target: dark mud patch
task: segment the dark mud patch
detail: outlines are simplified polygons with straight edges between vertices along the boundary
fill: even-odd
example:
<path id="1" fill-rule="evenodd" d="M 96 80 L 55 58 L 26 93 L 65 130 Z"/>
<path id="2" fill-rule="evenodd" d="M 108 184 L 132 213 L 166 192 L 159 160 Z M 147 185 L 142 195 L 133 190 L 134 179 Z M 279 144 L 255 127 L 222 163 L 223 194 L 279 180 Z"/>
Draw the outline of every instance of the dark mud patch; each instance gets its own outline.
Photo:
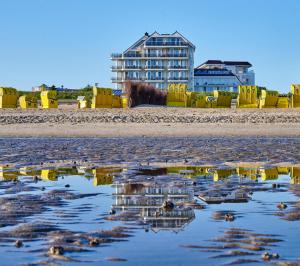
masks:
<path id="1" fill-rule="evenodd" d="M 237 257 L 245 257 L 247 258 L 239 259 L 229 263 L 232 264 L 237 264 L 251 262 L 256 262 L 261 261 L 261 252 L 276 247 L 276 243 L 284 241 L 277 236 L 279 235 L 262 234 L 258 234 L 252 231 L 244 229 L 236 228 L 231 228 L 226 230 L 223 235 L 209 241 L 213 243 L 213 245 L 185 245 L 181 247 L 183 247 L 195 250 L 208 252 L 206 251 L 219 251 L 218 255 L 211 256 L 210 258 L 217 259 Z M 251 257 L 258 257 L 257 259 Z"/>
<path id="2" fill-rule="evenodd" d="M 8 138 L 0 139 L 1 148 L 0 153 L 0 164 L 14 163 L 18 162 L 19 165 L 40 165 L 41 163 L 58 162 L 68 165 L 73 164 L 74 160 L 78 166 L 87 162 L 90 164 L 107 164 L 125 162 L 185 162 L 184 157 L 190 163 L 230 162 L 243 161 L 251 162 L 250 161 L 275 163 L 284 162 L 293 162 L 298 163 L 300 160 L 300 156 L 298 152 L 300 148 L 300 139 L 298 138 L 260 137 L 254 138 L 222 137 L 205 137 L 201 138 L 39 138 L 38 140 L 33 138 Z M 273 151 L 276 146 L 276 152 Z"/>

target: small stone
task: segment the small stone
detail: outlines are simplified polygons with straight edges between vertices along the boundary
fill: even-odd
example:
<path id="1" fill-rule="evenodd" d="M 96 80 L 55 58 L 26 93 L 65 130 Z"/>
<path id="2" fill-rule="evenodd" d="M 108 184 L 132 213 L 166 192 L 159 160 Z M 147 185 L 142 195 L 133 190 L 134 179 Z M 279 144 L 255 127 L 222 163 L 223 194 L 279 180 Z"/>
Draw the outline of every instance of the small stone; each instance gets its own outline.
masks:
<path id="1" fill-rule="evenodd" d="M 281 202 L 277 205 L 278 210 L 279 209 L 286 209 L 287 207 L 287 205 L 285 203 Z"/>
<path id="2" fill-rule="evenodd" d="M 63 255 L 64 253 L 64 248 L 60 246 L 52 246 L 51 248 L 50 246 L 49 253 L 52 255 Z"/>
<path id="3" fill-rule="evenodd" d="M 166 210 L 171 210 L 175 207 L 173 202 L 169 200 L 166 201 L 165 200 L 162 206 L 162 208 L 164 208 Z"/>
<path id="4" fill-rule="evenodd" d="M 98 246 L 100 244 L 100 240 L 97 238 L 93 238 L 89 240 L 89 245 L 92 246 Z"/>
<path id="5" fill-rule="evenodd" d="M 234 215 L 230 214 L 225 214 L 224 219 L 225 217 L 225 221 L 230 221 L 230 222 L 235 220 L 235 219 Z"/>
<path id="6" fill-rule="evenodd" d="M 271 255 L 267 252 L 264 252 L 261 257 L 262 257 L 263 260 L 270 260 L 271 259 Z"/>
<path id="7" fill-rule="evenodd" d="M 18 248 L 22 247 L 23 246 L 23 242 L 20 240 L 16 240 L 15 242 L 15 246 Z"/>

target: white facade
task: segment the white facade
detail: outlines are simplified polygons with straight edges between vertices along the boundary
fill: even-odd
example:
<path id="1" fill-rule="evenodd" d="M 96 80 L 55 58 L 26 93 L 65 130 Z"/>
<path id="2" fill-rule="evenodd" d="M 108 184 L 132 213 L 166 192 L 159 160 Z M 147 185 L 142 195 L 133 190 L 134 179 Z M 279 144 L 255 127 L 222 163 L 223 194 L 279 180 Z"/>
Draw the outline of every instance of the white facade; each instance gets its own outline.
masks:
<path id="1" fill-rule="evenodd" d="M 218 90 L 236 92 L 239 85 L 255 85 L 255 75 L 253 71 L 248 69 L 253 66 L 247 62 L 227 61 L 213 60 L 209 60 L 197 67 L 194 71 L 194 91 L 201 92 L 211 92 L 214 90 Z"/>
<path id="2" fill-rule="evenodd" d="M 188 85 L 188 88 L 192 89 L 194 85 L 193 76 L 194 78 L 194 56 L 195 46 L 180 34 L 181 33 L 176 32 L 172 34 L 160 34 L 156 32 L 150 35 L 146 33 L 142 38 L 121 54 L 112 54 L 111 58 L 113 62 L 112 71 L 115 74 L 111 81 L 116 84 L 117 88 L 124 90 L 124 85 L 126 81 L 132 81 L 149 83 L 160 89 L 166 89 L 170 83 L 183 83 Z"/>

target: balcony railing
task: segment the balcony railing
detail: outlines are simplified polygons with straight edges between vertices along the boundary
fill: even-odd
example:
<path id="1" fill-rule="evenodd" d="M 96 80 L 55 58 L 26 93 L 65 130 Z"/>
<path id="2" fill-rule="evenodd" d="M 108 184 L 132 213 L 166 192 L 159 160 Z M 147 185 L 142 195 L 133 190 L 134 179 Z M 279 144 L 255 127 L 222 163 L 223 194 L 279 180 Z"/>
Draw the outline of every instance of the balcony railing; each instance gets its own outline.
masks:
<path id="1" fill-rule="evenodd" d="M 148 77 L 147 80 L 148 80 L 152 81 L 150 80 L 155 81 L 159 81 L 157 80 L 161 81 L 165 79 L 162 77 Z"/>
<path id="2" fill-rule="evenodd" d="M 157 41 L 153 42 L 149 41 L 150 42 L 146 42 L 146 46 L 187 46 L 187 44 L 183 42 L 179 42 L 181 41 L 177 42 L 167 41 L 168 42 Z"/>
<path id="3" fill-rule="evenodd" d="M 178 81 L 184 80 L 188 80 L 188 78 L 186 77 L 168 77 L 168 80 L 180 80 Z"/>
<path id="4" fill-rule="evenodd" d="M 111 58 L 122 58 L 122 54 L 120 53 L 112 53 L 111 56 Z"/>
<path id="5" fill-rule="evenodd" d="M 164 66 L 145 66 L 145 69 L 164 69 Z"/>
<path id="6" fill-rule="evenodd" d="M 174 54 L 170 53 L 164 54 L 157 54 L 147 53 L 143 55 L 145 56 L 143 57 L 148 57 L 146 58 L 153 57 L 157 58 L 160 57 L 177 57 L 175 58 L 182 57 L 188 57 L 188 55 L 184 53 L 185 54 Z"/>
<path id="7" fill-rule="evenodd" d="M 123 66 L 111 66 L 111 69 L 114 70 L 119 70 L 123 68 Z"/>
<path id="8" fill-rule="evenodd" d="M 188 67 L 186 66 L 170 65 L 167 67 L 170 69 L 188 69 Z"/>

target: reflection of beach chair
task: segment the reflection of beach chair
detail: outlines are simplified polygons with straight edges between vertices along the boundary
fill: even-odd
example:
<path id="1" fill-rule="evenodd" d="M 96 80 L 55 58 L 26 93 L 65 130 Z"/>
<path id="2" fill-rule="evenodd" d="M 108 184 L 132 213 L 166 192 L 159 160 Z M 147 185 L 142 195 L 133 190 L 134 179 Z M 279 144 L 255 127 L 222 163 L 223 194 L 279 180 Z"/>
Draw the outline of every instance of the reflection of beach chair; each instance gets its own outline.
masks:
<path id="1" fill-rule="evenodd" d="M 291 107 L 294 108 L 299 108 L 300 106 L 300 84 L 294 84 L 292 85 L 291 86 Z"/>
<path id="2" fill-rule="evenodd" d="M 47 109 L 54 108 L 58 108 L 57 91 L 53 90 L 44 90 L 46 91 L 41 91 L 41 104 L 42 108 Z"/>
<path id="3" fill-rule="evenodd" d="M 107 89 L 103 88 L 93 87 L 93 95 L 91 107 L 94 108 L 112 108 L 113 104 L 113 100 L 112 89 Z"/>
<path id="4" fill-rule="evenodd" d="M 258 108 L 257 90 L 257 87 L 255 86 L 239 86 L 238 88 L 237 107 L 240 108 Z"/>
<path id="5" fill-rule="evenodd" d="M 57 174 L 55 170 L 53 169 L 43 169 L 41 172 L 41 178 L 46 181 L 57 181 Z"/>
<path id="6" fill-rule="evenodd" d="M 217 102 L 216 105 L 217 108 L 231 108 L 231 102 L 232 96 L 230 92 L 222 91 L 220 91 L 214 90 L 214 97 L 215 97 Z"/>
<path id="7" fill-rule="evenodd" d="M 262 108 L 276 108 L 278 104 L 279 97 L 279 93 L 277 91 L 273 91 L 261 90 L 261 94 L 259 100 L 259 107 Z"/>
<path id="8" fill-rule="evenodd" d="M 24 95 L 19 98 L 20 109 L 21 108 L 25 109 L 30 108 L 36 108 L 38 107 L 37 98 L 32 94 L 26 94 L 28 95 Z"/>
<path id="9" fill-rule="evenodd" d="M 234 174 L 235 172 L 235 170 L 233 169 L 216 169 L 213 174 L 213 178 L 214 182 L 221 181 L 219 180 L 225 179 L 230 176 Z"/>
<path id="10" fill-rule="evenodd" d="M 8 168 L 1 166 L 0 167 L 0 180 L 10 181 L 14 181 L 18 179 L 18 173 L 17 171 L 13 171 Z"/>
<path id="11" fill-rule="evenodd" d="M 278 166 L 280 167 L 277 167 L 278 174 L 287 174 L 285 175 L 289 174 L 290 170 L 290 167 Z"/>
<path id="12" fill-rule="evenodd" d="M 16 89 L 12 88 L 0 87 L 0 108 L 17 108 L 17 93 Z"/>
<path id="13" fill-rule="evenodd" d="M 249 178 L 254 181 L 258 180 L 257 179 L 257 177 L 258 169 L 254 167 L 250 167 L 250 166 L 248 167 L 237 167 L 236 169 L 237 175 L 239 175 L 241 177 L 245 177 Z"/>
<path id="14" fill-rule="evenodd" d="M 113 183 L 113 177 L 114 173 L 118 173 L 122 171 L 122 169 L 109 167 L 103 167 L 101 168 L 97 168 L 92 170 L 92 171 L 94 178 L 94 186 L 104 185 L 108 185 Z"/>
<path id="15" fill-rule="evenodd" d="M 276 167 L 275 168 L 271 168 L 261 169 L 259 170 L 261 177 L 262 181 L 273 180 L 279 179 L 278 178 L 278 171 Z"/>
<path id="16" fill-rule="evenodd" d="M 291 184 L 300 184 L 300 167 L 291 167 Z"/>

